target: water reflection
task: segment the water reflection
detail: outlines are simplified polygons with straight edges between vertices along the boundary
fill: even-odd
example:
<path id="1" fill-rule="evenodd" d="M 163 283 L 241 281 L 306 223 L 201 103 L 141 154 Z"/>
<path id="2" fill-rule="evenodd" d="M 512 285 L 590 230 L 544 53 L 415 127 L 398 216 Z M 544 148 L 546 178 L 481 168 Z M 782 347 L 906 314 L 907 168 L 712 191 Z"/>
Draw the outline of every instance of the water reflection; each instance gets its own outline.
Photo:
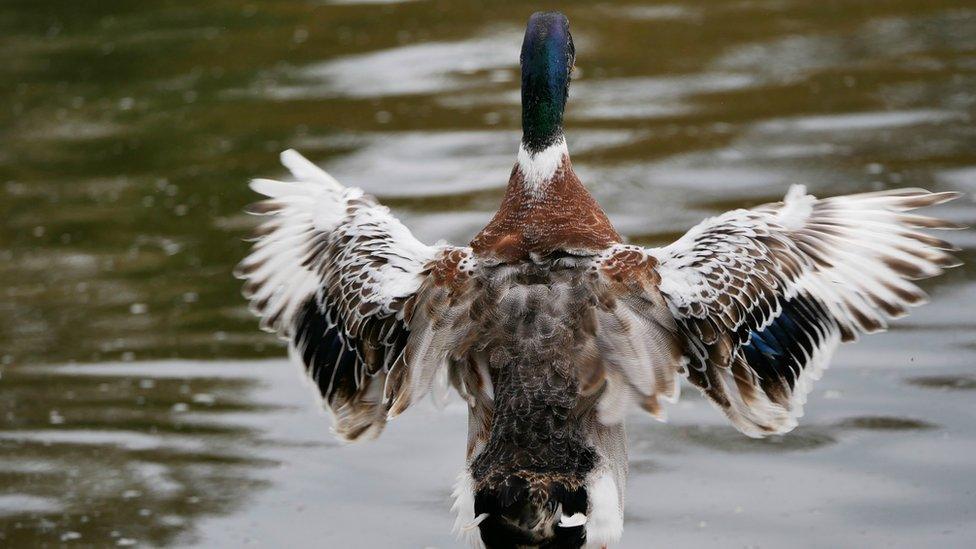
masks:
<path id="1" fill-rule="evenodd" d="M 288 71 L 280 78 L 269 78 L 267 83 L 252 92 L 257 96 L 274 100 L 323 99 L 334 97 L 370 98 L 385 96 L 442 94 L 446 91 L 459 91 L 468 88 L 483 87 L 485 83 L 507 84 L 515 80 L 521 37 L 521 30 L 492 31 L 487 37 L 472 37 L 456 42 L 430 42 L 344 57 L 338 60 L 316 63 L 294 70 Z"/>
<path id="2" fill-rule="evenodd" d="M 922 376 L 910 378 L 906 382 L 921 387 L 946 390 L 976 390 L 976 379 L 972 376 Z"/>
<path id="3" fill-rule="evenodd" d="M 0 434 L 0 470 L 5 494 L 0 500 L 4 542 L 14 547 L 71 541 L 92 545 L 166 545 L 190 530 L 201 516 L 231 511 L 241 505 L 243 495 L 265 484 L 254 472 L 278 464 L 252 450 L 263 443 L 256 428 L 227 420 L 235 414 L 268 414 L 279 408 L 253 399 L 254 379 L 227 376 L 221 371 L 212 379 L 205 369 L 180 373 L 165 363 L 125 370 L 108 365 L 91 370 L 28 368 L 11 370 L 4 378 L 3 413 L 5 419 Z"/>
<path id="4" fill-rule="evenodd" d="M 15 0 L 0 6 L 6 61 L 0 69 L 0 401 L 0 537 L 12 546 L 60 543 L 237 546 L 253 540 L 266 545 L 453 546 L 446 494 L 461 460 L 464 407 L 404 417 L 374 445 L 338 449 L 291 371 L 281 363 L 226 362 L 230 358 L 281 357 L 280 344 L 257 330 L 228 271 L 242 255 L 251 221 L 239 212 L 253 197 L 244 182 L 255 175 L 278 176 L 277 151 L 295 146 L 342 178 L 382 197 L 424 240 L 466 241 L 490 217 L 511 168 L 519 126 L 517 62 L 520 29 L 530 9 L 520 3 L 397 1 L 65 3 Z M 781 197 L 787 183 L 802 183 L 821 194 L 905 186 L 976 190 L 975 72 L 976 12 L 966 1 L 828 2 L 676 2 L 625 1 L 567 5 L 580 56 L 566 120 L 575 166 L 621 230 L 637 243 L 665 243 L 707 215 Z M 801 429 L 789 437 L 754 442 L 740 437 L 688 390 L 666 427 L 637 417 L 632 427 L 634 460 L 625 547 L 649 538 L 670 546 L 794 545 L 809 532 L 824 546 L 955 543 L 972 537 L 974 430 L 972 407 L 974 231 L 951 235 L 968 265 L 926 285 L 935 301 L 886 333 L 846 350 L 813 394 Z M 976 207 L 969 197 L 939 211 L 953 221 L 976 224 Z M 362 517 L 379 513 L 391 524 L 362 534 Z"/>

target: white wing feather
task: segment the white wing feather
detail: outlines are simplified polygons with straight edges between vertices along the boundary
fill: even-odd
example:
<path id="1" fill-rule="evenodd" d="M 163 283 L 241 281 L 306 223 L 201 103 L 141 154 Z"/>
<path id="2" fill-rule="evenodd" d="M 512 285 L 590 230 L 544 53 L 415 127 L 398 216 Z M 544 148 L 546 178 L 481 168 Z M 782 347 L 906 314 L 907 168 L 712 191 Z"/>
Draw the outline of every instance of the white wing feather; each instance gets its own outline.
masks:
<path id="1" fill-rule="evenodd" d="M 904 212 L 954 199 L 958 193 L 932 193 L 919 189 L 905 189 L 817 199 L 794 185 L 783 202 L 764 205 L 751 210 L 736 210 L 702 222 L 669 246 L 646 250 L 655 259 L 661 279 L 659 288 L 684 335 L 689 361 L 688 377 L 728 415 L 738 429 L 755 437 L 792 430 L 814 380 L 818 379 L 839 342 L 886 328 L 888 319 L 904 315 L 908 307 L 925 302 L 925 294 L 912 280 L 934 276 L 960 263 L 948 253 L 954 246 L 918 230 L 961 228 L 953 223 Z"/>
<path id="2" fill-rule="evenodd" d="M 402 372 L 398 380 L 410 379 L 411 396 L 399 394 L 400 409 L 425 391 L 419 380 L 429 380 L 447 352 L 443 337 L 432 340 L 430 327 L 424 325 L 435 306 L 423 307 L 424 312 L 413 326 L 410 311 L 434 261 L 460 249 L 443 246 L 431 247 L 420 242 L 383 206 L 358 188 L 347 188 L 292 149 L 281 154 L 281 161 L 298 181 L 292 183 L 256 178 L 250 188 L 268 198 L 251 206 L 249 212 L 269 218 L 257 228 L 252 252 L 238 265 L 235 274 L 246 281 L 243 290 L 253 312 L 261 318 L 261 327 L 288 340 L 292 356 L 301 362 L 334 417 L 338 434 L 347 439 L 378 435 L 390 408 L 390 395 L 386 393 L 386 376 L 398 362 L 408 371 L 418 364 L 406 364 L 411 329 L 421 332 L 414 346 L 421 346 L 419 373 Z M 441 346 L 431 350 L 431 340 Z"/>

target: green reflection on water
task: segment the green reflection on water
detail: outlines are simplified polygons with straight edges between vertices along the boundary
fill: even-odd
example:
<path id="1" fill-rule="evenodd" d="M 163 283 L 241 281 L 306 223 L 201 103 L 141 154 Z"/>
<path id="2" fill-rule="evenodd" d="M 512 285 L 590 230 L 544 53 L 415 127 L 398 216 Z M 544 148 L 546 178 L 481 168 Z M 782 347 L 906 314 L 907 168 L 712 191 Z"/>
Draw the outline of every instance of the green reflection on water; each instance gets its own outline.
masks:
<path id="1" fill-rule="evenodd" d="M 256 432 L 226 423 L 220 416 L 242 411 L 261 413 L 262 406 L 242 399 L 254 382 L 240 379 L 115 377 L 108 369 L 105 377 L 85 375 L 22 375 L 18 369 L 5 376 L 0 407 L 4 427 L 0 434 L 0 498 L 5 498 L 0 520 L 0 539 L 13 548 L 78 540 L 87 544 L 126 544 L 128 540 L 155 545 L 168 544 L 192 526 L 192 520 L 232 510 L 241 504 L 241 494 L 267 484 L 253 472 L 276 464 L 242 450 L 241 444 L 259 444 Z"/>

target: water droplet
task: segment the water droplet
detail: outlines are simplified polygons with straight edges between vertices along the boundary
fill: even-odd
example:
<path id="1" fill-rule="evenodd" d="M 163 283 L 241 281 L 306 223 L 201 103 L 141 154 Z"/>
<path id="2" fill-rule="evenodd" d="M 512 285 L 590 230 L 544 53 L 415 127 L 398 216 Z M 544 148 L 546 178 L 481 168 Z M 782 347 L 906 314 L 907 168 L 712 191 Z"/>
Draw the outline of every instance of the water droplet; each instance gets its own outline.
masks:
<path id="1" fill-rule="evenodd" d="M 65 418 L 60 414 L 58 410 L 49 410 L 49 423 L 52 425 L 61 425 L 65 423 Z"/>
<path id="2" fill-rule="evenodd" d="M 200 404 L 211 405 L 215 403 L 216 399 L 214 396 L 208 393 L 198 393 L 194 394 L 192 398 L 193 402 Z"/>

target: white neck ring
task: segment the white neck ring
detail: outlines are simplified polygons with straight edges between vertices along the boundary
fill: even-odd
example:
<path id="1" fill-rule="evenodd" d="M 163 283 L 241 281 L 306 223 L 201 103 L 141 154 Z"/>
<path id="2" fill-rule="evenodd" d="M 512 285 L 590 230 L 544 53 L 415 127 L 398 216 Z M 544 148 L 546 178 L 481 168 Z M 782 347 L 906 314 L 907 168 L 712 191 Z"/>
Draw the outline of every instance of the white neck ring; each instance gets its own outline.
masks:
<path id="1" fill-rule="evenodd" d="M 563 164 L 564 158 L 568 156 L 568 150 L 564 136 L 560 135 L 554 143 L 541 151 L 531 152 L 526 148 L 524 143 L 520 144 L 517 159 L 518 168 L 522 175 L 525 187 L 533 193 L 538 192 L 546 183 L 550 181 Z"/>

